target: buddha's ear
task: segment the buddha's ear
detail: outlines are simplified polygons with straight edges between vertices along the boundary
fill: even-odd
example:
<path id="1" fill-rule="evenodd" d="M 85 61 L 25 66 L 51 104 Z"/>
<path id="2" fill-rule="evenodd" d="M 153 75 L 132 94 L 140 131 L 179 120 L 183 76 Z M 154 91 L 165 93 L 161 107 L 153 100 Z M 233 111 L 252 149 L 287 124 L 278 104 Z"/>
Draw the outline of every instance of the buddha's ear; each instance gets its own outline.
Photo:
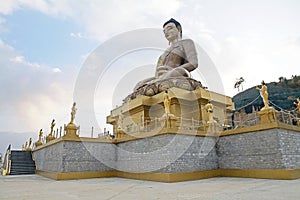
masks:
<path id="1" fill-rule="evenodd" d="M 179 38 L 182 38 L 182 30 L 181 26 L 177 26 L 177 27 L 179 34 Z"/>

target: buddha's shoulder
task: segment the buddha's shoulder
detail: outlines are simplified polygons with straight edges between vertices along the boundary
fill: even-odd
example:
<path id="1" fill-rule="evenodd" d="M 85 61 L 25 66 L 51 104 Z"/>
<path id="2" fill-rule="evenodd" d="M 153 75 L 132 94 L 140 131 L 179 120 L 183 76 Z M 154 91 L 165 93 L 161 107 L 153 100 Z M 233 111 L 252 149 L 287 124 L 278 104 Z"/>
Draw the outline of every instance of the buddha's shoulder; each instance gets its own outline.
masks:
<path id="1" fill-rule="evenodd" d="M 193 40 L 189 39 L 182 39 L 184 40 L 180 40 L 180 44 L 178 44 L 184 48 L 194 47 L 194 43 Z"/>
<path id="2" fill-rule="evenodd" d="M 179 41 L 181 42 L 179 43 L 186 44 L 194 44 L 193 40 L 189 39 L 183 39 Z"/>

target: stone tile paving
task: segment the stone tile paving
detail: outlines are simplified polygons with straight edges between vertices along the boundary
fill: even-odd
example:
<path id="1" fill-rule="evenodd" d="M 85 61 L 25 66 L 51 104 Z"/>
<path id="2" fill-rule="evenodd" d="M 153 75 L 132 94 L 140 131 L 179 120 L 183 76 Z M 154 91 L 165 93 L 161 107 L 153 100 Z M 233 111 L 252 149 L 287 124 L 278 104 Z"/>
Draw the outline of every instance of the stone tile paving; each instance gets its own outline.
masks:
<path id="1" fill-rule="evenodd" d="M 133 180 L 118 178 L 111 178 L 89 179 L 75 180 L 57 181 L 42 177 L 38 175 L 29 175 L 25 176 L 0 176 L 0 200 L 11 199 L 25 200 L 28 199 L 32 200 L 37 199 L 61 199 L 65 200 L 70 199 L 78 199 L 82 200 L 89 199 L 118 200 L 137 199 L 150 200 L 157 199 L 161 200 L 166 199 L 178 200 L 193 199 L 218 200 L 246 200 L 250 199 L 271 200 L 296 200 L 300 199 L 300 179 L 296 180 L 277 180 L 233 178 L 214 178 L 202 180 L 174 183 L 161 183 L 157 182 Z"/>

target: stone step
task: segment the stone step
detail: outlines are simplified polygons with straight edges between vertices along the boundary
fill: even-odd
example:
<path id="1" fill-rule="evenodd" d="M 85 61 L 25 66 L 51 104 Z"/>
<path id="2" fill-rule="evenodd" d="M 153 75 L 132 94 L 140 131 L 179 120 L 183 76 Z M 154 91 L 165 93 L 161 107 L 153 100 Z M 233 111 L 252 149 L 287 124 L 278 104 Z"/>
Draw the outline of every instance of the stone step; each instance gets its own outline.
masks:
<path id="1" fill-rule="evenodd" d="M 11 160 L 11 164 L 10 175 L 16 175 L 31 174 L 35 174 L 35 168 L 36 170 L 35 163 L 32 158 L 32 152 L 30 151 L 23 151 L 13 150 L 12 149 L 10 158 Z"/>
<path id="2" fill-rule="evenodd" d="M 32 158 L 32 156 L 30 155 L 11 155 L 11 157 L 9 158 L 14 159 L 23 159 L 27 160 L 27 159 L 31 160 Z"/>
<path id="3" fill-rule="evenodd" d="M 12 150 L 11 153 L 11 155 L 31 155 L 31 151 L 24 151 Z"/>
<path id="4" fill-rule="evenodd" d="M 11 156 L 14 157 L 31 157 L 31 153 L 23 152 L 25 153 L 18 153 L 16 154 L 12 153 Z"/>
<path id="5" fill-rule="evenodd" d="M 11 168 L 12 169 L 16 169 L 29 168 L 34 168 L 35 170 L 35 165 L 11 165 L 10 169 Z"/>
<path id="6" fill-rule="evenodd" d="M 26 171 L 10 171 L 10 175 L 22 175 L 31 174 L 35 174 L 35 169 L 34 171 L 30 170 Z"/>
<path id="7" fill-rule="evenodd" d="M 24 161 L 18 160 L 12 160 L 12 165 L 35 165 L 35 162 L 32 160 L 22 160 Z"/>
<path id="8" fill-rule="evenodd" d="M 24 154 L 11 154 L 11 157 L 31 157 L 31 154 L 26 154 L 28 153 Z"/>

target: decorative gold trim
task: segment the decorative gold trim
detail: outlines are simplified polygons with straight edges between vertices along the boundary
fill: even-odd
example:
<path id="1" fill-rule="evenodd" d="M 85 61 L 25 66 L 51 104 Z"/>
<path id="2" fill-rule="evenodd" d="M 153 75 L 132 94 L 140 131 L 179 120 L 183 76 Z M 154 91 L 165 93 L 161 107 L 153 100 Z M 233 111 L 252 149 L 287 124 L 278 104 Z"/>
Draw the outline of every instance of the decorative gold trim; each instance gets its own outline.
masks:
<path id="1" fill-rule="evenodd" d="M 251 178 L 256 178 L 271 179 L 290 180 L 296 179 L 300 178 L 300 169 L 252 169 L 248 170 L 238 169 L 222 169 L 221 175 L 224 177 L 232 177 Z"/>
<path id="2" fill-rule="evenodd" d="M 124 178 L 142 180 L 156 181 L 161 182 L 176 182 L 192 180 L 196 180 L 210 178 L 216 177 L 220 176 L 220 170 L 206 170 L 204 171 L 191 172 L 177 173 L 135 173 L 123 172 L 117 171 L 116 174 L 117 177 Z"/>
<path id="3" fill-rule="evenodd" d="M 283 129 L 295 131 L 300 133 L 300 128 L 299 126 L 291 125 L 283 123 L 277 122 L 271 122 L 269 123 L 260 124 L 253 126 L 251 126 L 239 127 L 235 129 L 231 130 L 227 130 L 220 133 L 220 136 L 225 136 L 239 134 L 244 134 L 252 132 L 265 130 L 278 128 L 279 129 Z"/>
<path id="4" fill-rule="evenodd" d="M 92 172 L 68 172 L 64 173 L 54 172 L 49 172 L 38 170 L 35 172 L 38 174 L 52 179 L 59 180 L 81 179 L 94 178 L 115 177 L 132 179 L 141 180 L 145 180 L 163 182 L 175 182 L 195 180 L 205 179 L 209 178 L 218 177 L 229 177 L 252 178 L 274 179 L 285 180 L 292 180 L 300 178 L 300 169 L 277 169 L 273 170 L 269 169 L 251 169 L 247 170 L 237 169 L 217 169 L 215 170 L 209 170 L 192 172 L 176 173 L 135 173 L 116 171 Z"/>
<path id="5" fill-rule="evenodd" d="M 53 179 L 58 180 L 65 180 L 80 179 L 99 178 L 111 177 L 115 177 L 116 171 L 112 171 L 96 172 L 49 172 L 40 170 L 36 170 L 36 174 L 42 175 L 42 176 Z"/>

